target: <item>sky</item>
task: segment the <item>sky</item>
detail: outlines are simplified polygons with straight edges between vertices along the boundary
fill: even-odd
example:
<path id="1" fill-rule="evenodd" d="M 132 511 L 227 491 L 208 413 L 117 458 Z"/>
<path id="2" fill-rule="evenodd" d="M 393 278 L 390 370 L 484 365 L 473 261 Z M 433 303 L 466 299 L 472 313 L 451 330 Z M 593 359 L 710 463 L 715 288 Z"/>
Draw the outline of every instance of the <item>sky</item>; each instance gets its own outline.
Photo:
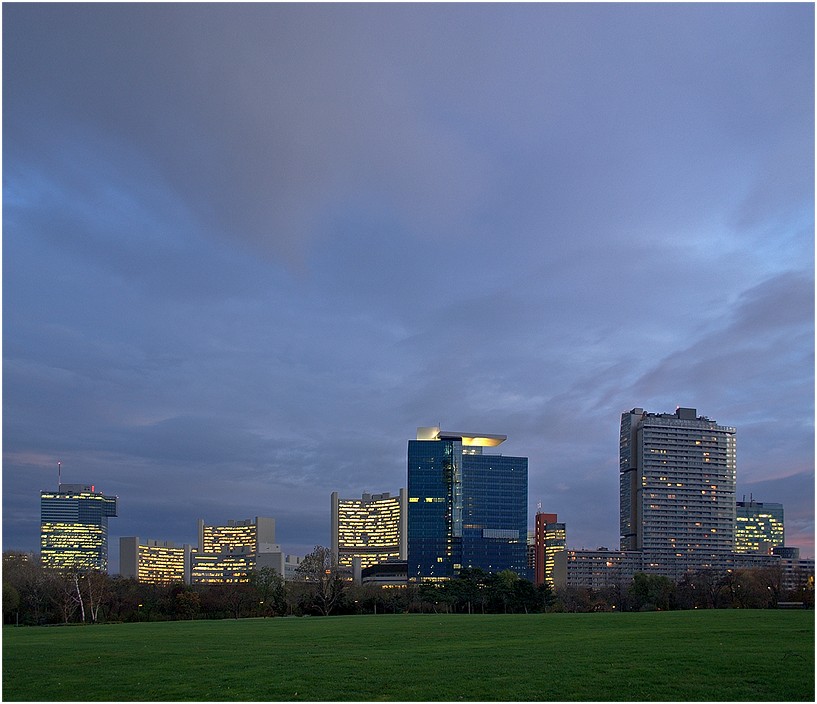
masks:
<path id="1" fill-rule="evenodd" d="M 86 483 L 119 498 L 119 516 L 110 520 L 111 572 L 118 570 L 118 536 L 196 543 L 196 524 L 272 515 L 283 551 L 302 555 L 330 540 L 330 493 L 349 498 L 406 487 L 406 448 L 419 426 L 507 435 L 501 453 L 529 457 L 529 524 L 538 506 L 566 523 L 569 548 L 618 547 L 618 432 L 621 413 L 636 407 L 670 413 L 681 405 L 737 429 L 737 497 L 785 504 L 787 542 L 814 556 L 814 8 L 812 4 L 2 4 L 3 18 L 3 549 L 38 550 L 40 490 L 56 488 L 59 461 L 64 483 Z"/>

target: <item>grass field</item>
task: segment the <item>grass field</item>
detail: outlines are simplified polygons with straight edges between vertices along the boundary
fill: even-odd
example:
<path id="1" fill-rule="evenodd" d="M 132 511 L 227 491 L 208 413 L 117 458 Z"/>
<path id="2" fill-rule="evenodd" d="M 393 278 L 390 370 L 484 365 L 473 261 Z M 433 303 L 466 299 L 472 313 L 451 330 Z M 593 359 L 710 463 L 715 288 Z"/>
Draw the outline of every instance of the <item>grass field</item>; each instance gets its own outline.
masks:
<path id="1" fill-rule="evenodd" d="M 814 611 L 717 611 L 682 612 L 513 615 L 397 615 L 259 619 L 3 629 L 3 700 L 205 701 L 380 700 L 400 701 L 571 700 L 614 701 L 650 700 L 814 701 Z"/>

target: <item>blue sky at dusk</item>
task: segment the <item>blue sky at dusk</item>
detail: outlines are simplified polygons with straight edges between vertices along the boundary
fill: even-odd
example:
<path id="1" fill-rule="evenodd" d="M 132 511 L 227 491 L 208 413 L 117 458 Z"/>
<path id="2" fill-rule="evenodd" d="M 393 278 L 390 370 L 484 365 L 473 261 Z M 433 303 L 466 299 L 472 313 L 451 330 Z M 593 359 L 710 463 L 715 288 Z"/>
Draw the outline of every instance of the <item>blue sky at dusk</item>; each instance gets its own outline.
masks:
<path id="1" fill-rule="evenodd" d="M 87 483 L 119 498 L 119 516 L 110 523 L 113 572 L 117 568 L 119 535 L 195 543 L 197 517 L 212 523 L 269 514 L 285 552 L 300 554 L 329 541 L 330 493 L 396 492 L 406 485 L 406 448 L 419 426 L 508 435 L 502 453 L 529 457 L 529 521 L 539 503 L 566 523 L 570 548 L 618 547 L 618 438 L 620 414 L 636 406 L 663 413 L 684 405 L 737 430 L 738 496 L 785 504 L 787 542 L 814 556 L 814 6 L 810 4 L 3 4 L 3 549 L 39 549 L 39 490 L 56 487 L 58 460 L 64 482 Z"/>

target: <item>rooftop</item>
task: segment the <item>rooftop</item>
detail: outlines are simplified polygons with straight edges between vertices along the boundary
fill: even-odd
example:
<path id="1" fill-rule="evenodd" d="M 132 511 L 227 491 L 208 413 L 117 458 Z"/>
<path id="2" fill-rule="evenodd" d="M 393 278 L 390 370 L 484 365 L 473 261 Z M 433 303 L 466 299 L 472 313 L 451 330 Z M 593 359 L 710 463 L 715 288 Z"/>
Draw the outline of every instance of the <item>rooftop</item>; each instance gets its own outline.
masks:
<path id="1" fill-rule="evenodd" d="M 429 440 L 458 439 L 462 441 L 463 446 L 482 447 L 494 447 L 499 445 L 507 439 L 507 435 L 466 432 L 444 431 L 438 426 L 431 427 L 418 427 L 417 432 L 417 440 Z"/>

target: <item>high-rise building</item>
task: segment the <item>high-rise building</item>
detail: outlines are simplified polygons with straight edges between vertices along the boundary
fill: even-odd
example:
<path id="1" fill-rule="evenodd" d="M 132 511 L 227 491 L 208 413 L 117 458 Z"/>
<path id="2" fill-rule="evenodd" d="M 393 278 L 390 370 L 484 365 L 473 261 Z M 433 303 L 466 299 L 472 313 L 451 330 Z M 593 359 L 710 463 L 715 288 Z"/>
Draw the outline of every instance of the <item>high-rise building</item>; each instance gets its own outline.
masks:
<path id="1" fill-rule="evenodd" d="M 131 578 L 143 583 L 165 584 L 177 582 L 190 583 L 191 555 L 191 545 L 177 545 L 171 541 L 141 540 L 137 537 L 120 537 L 120 576 Z"/>
<path id="2" fill-rule="evenodd" d="M 495 447 L 506 440 L 506 436 L 442 431 L 437 427 L 418 428 L 417 439 L 408 442 L 408 578 L 430 580 L 454 577 L 462 568 L 479 568 L 492 573 L 509 569 L 522 576 L 528 576 L 526 551 L 527 525 L 527 458 L 482 454 L 483 447 Z"/>
<path id="3" fill-rule="evenodd" d="M 784 546 L 784 512 L 783 505 L 779 503 L 759 502 L 751 500 L 749 502 L 743 501 L 736 501 L 735 543 L 734 551 L 738 553 L 753 553 L 772 554 L 772 548 Z"/>
<path id="4" fill-rule="evenodd" d="M 203 583 L 240 582 L 248 581 L 250 572 L 266 566 L 271 567 L 285 577 L 288 556 L 284 556 L 279 545 L 275 544 L 275 519 L 268 517 L 256 517 L 255 519 L 229 520 L 226 524 L 216 525 L 208 525 L 200 518 L 198 522 L 199 547 L 191 556 L 191 580 L 192 584 Z"/>
<path id="5" fill-rule="evenodd" d="M 92 485 L 72 484 L 60 484 L 57 492 L 41 491 L 41 557 L 43 565 L 50 568 L 81 571 L 92 570 L 107 572 L 108 562 L 108 518 L 117 516 L 117 496 L 106 496 Z"/>
<path id="6" fill-rule="evenodd" d="M 697 415 L 696 408 L 678 408 L 674 414 L 646 413 L 639 407 L 621 415 L 620 438 L 620 519 L 621 551 L 642 551 L 644 570 L 675 577 L 689 568 L 706 567 L 733 549 L 735 517 L 736 447 L 736 429 Z"/>
<path id="7" fill-rule="evenodd" d="M 535 555 L 534 562 L 535 576 L 534 581 L 536 585 L 546 583 L 553 587 L 554 583 L 553 573 L 556 554 L 565 550 L 566 542 L 566 528 L 564 523 L 559 523 L 557 514 L 537 512 L 535 519 L 535 530 L 534 545 Z"/>
<path id="8" fill-rule="evenodd" d="M 407 560 L 407 493 L 401 488 L 397 497 L 387 493 L 374 494 L 364 493 L 360 499 L 340 499 L 338 492 L 331 493 L 331 549 L 337 557 L 338 565 L 351 568 L 354 558 L 360 558 L 361 569 L 389 560 Z"/>

